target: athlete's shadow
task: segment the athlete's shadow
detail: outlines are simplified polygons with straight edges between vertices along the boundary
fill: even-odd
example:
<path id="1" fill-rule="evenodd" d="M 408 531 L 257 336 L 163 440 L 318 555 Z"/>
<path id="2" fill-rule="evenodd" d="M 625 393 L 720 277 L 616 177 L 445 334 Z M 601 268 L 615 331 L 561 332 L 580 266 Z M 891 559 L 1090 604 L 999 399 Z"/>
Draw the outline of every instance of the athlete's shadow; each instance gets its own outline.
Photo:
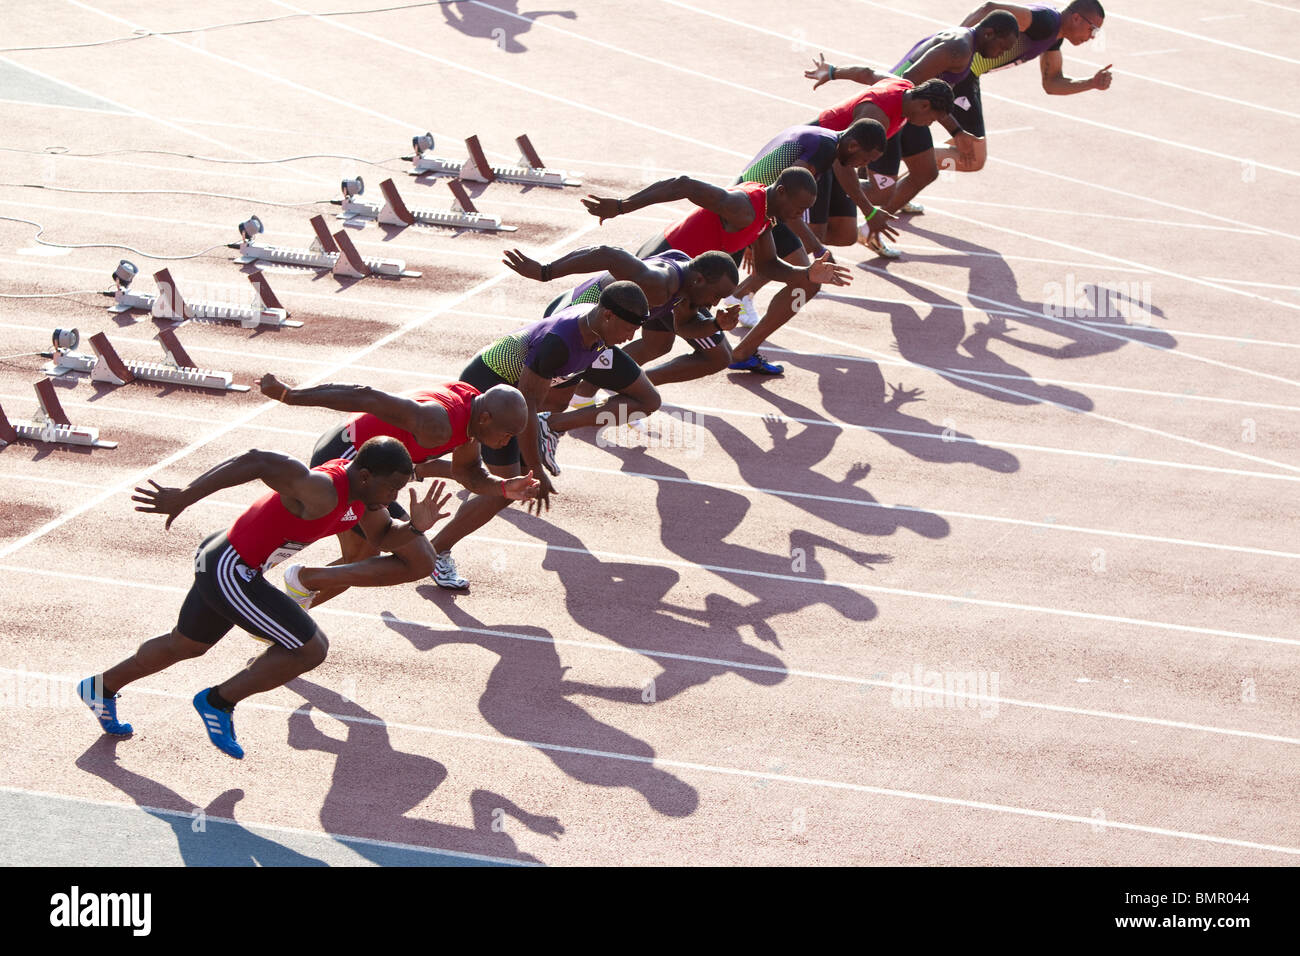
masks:
<path id="1" fill-rule="evenodd" d="M 532 28 L 532 21 L 543 16 L 556 16 L 570 20 L 577 19 L 577 13 L 572 10 L 539 10 L 519 12 L 517 0 L 491 0 L 491 3 L 447 2 L 440 5 L 447 23 L 468 36 L 492 39 L 500 50 L 510 53 L 527 52 L 527 48 L 516 38 Z"/>
<path id="2" fill-rule="evenodd" d="M 873 435 L 923 461 L 938 464 L 968 464 L 1005 474 L 1019 470 L 1019 459 L 1008 451 L 979 443 L 972 436 L 959 430 L 951 419 L 937 423 L 902 411 L 905 405 L 924 401 L 921 390 L 886 383 L 879 365 L 873 362 L 859 362 L 842 356 L 793 356 L 791 361 L 818 374 L 822 409 L 840 421 L 872 430 Z M 808 485 L 826 485 L 820 494 L 833 495 L 835 485 L 811 467 L 826 456 L 841 434 L 853 441 L 855 431 L 828 426 L 796 423 L 801 430 L 795 439 L 786 438 L 787 423 L 766 421 L 773 443 L 772 451 L 752 453 L 742 441 L 728 447 L 742 469 L 766 470 L 772 477 L 793 473 L 799 461 L 806 463 L 807 473 L 798 472 L 799 485 L 789 490 L 805 490 Z M 821 419 L 820 415 L 792 400 L 778 388 L 762 391 L 785 419 Z M 861 478 L 851 472 L 844 485 Z"/>
<path id="3" fill-rule="evenodd" d="M 712 485 L 683 483 L 687 473 L 647 453 L 644 448 L 604 448 L 622 462 L 622 470 L 667 480 L 655 481 L 661 543 L 673 553 L 756 597 L 755 603 L 741 604 L 719 595 L 711 595 L 715 608 L 693 613 L 723 626 L 727 635 L 735 628 L 738 648 L 747 648 L 739 639 L 740 627 L 751 626 L 759 638 L 781 647 L 777 633 L 767 621 L 823 603 L 851 622 L 872 621 L 878 613 L 875 604 L 861 593 L 848 587 L 823 583 L 826 571 L 816 559 L 816 546 L 838 551 L 865 569 L 892 559 L 887 555 L 857 551 L 812 532 L 791 529 L 785 542 L 766 551 L 731 543 L 726 539 L 738 529 L 752 503 L 746 495 Z M 570 611 L 576 614 L 586 595 L 570 590 Z M 552 542 L 559 529 L 545 528 L 533 533 Z M 716 647 L 717 635 L 710 634 L 710 647 Z"/>
<path id="4" fill-rule="evenodd" d="M 1057 281 L 1044 287 L 1044 301 L 1026 301 L 1019 291 L 1019 282 L 1012 269 L 998 251 L 971 241 L 913 226 L 909 230 L 959 254 L 953 256 L 917 254 L 915 258 L 969 269 L 968 294 L 974 307 L 988 312 L 997 338 L 1023 350 L 1053 358 L 1072 359 L 1113 352 L 1131 343 L 1167 349 L 1177 346 L 1176 338 L 1146 324 L 1147 317 L 1165 319 L 1163 310 L 1146 300 L 1145 285 L 1129 280 L 1109 283 L 1111 289 L 1063 272 Z M 1064 338 L 1063 345 L 1046 345 L 998 331 L 998 326 L 1012 324 Z M 897 273 L 872 269 L 910 295 L 915 287 Z M 1083 267 L 1093 274 L 1106 274 L 1106 265 Z M 1101 323 L 1114 324 L 1117 328 L 1094 327 Z"/>
<path id="5" fill-rule="evenodd" d="M 479 710 L 488 723 L 505 737 L 529 743 L 571 778 L 596 787 L 628 787 L 639 792 L 654 811 L 678 818 L 693 813 L 699 802 L 694 788 L 654 765 L 654 750 L 647 743 L 595 718 L 568 698 L 585 694 L 643 706 L 640 688 L 611 688 L 568 681 L 552 637 L 545 629 L 508 623 L 491 628 L 451 603 L 441 605 L 457 631 L 442 631 L 385 615 L 387 625 L 422 651 L 448 643 L 472 643 L 500 656 L 479 699 Z M 574 752 L 572 748 L 625 755 L 634 759 L 624 759 Z"/>
<path id="6" fill-rule="evenodd" d="M 127 769 L 118 762 L 115 749 L 122 739 L 103 734 L 75 761 L 78 769 L 105 780 L 130 798 L 144 811 L 167 825 L 173 832 L 185 866 L 326 866 L 324 861 L 300 853 L 257 834 L 234 821 L 235 806 L 244 796 L 243 789 L 231 788 L 200 809 L 165 785 Z M 137 861 L 146 865 L 161 865 L 158 860 Z"/>
<path id="7" fill-rule="evenodd" d="M 473 826 L 461 827 L 410 816 L 448 776 L 444 765 L 426 756 L 394 749 L 385 723 L 355 702 L 347 700 L 335 692 L 298 677 L 286 685 L 309 702 L 290 716 L 288 742 L 294 749 L 319 751 L 336 756 L 333 780 L 321 808 L 320 819 L 324 831 L 394 841 L 440 850 L 448 850 L 537 863 L 535 857 L 522 853 L 507 832 L 506 815 L 532 830 L 557 839 L 563 828 L 555 818 L 529 813 L 501 795 L 475 789 L 470 799 Z M 381 865 L 464 864 L 464 859 L 418 855 L 409 851 L 399 855 L 389 846 L 347 841 L 349 848 Z M 312 709 L 343 721 L 346 738 L 333 737 L 318 726 Z"/>

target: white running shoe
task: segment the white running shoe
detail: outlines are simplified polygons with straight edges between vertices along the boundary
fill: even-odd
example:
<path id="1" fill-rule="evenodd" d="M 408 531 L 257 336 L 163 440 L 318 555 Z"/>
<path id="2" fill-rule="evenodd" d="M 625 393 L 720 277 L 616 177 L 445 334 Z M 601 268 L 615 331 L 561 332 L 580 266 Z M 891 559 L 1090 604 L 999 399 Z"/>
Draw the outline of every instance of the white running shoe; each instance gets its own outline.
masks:
<path id="1" fill-rule="evenodd" d="M 917 215 L 924 214 L 925 208 L 924 206 L 914 201 L 910 201 L 901 208 L 900 212 L 913 215 Z"/>
<path id="2" fill-rule="evenodd" d="M 549 424 L 550 412 L 539 412 L 538 417 L 538 432 L 539 452 L 543 465 L 552 476 L 559 476 L 561 472 L 555 457 L 555 451 L 562 433 L 554 431 Z"/>
<path id="3" fill-rule="evenodd" d="M 313 601 L 319 592 L 307 589 L 301 584 L 300 575 L 303 565 L 299 564 L 291 564 L 284 570 L 284 591 L 304 610 L 310 609 Z"/>
<path id="4" fill-rule="evenodd" d="M 438 586 L 446 589 L 459 590 L 464 590 L 468 588 L 469 582 L 458 574 L 456 565 L 450 551 L 435 554 L 435 561 L 434 570 L 431 577 Z"/>
<path id="5" fill-rule="evenodd" d="M 872 235 L 866 222 L 859 227 L 859 237 L 858 241 L 881 257 L 892 259 L 900 258 L 901 252 L 883 242 L 878 235 Z"/>
<path id="6" fill-rule="evenodd" d="M 745 295 L 742 300 L 729 296 L 723 299 L 720 305 L 721 309 L 740 305 L 741 311 L 737 322 L 738 327 L 751 328 L 757 325 L 761 319 L 755 307 L 752 295 Z"/>

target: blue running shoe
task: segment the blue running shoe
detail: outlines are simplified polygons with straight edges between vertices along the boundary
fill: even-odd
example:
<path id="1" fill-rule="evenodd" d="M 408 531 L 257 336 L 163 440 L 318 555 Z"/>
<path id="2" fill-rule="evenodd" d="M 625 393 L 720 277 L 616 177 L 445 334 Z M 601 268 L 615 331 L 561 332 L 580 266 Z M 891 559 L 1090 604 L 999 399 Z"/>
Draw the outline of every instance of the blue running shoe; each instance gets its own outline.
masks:
<path id="1" fill-rule="evenodd" d="M 729 365 L 729 370 L 748 371 L 764 375 L 778 375 L 784 372 L 784 366 L 768 363 L 760 353 L 756 352 L 747 360 L 735 362 Z"/>
<path id="2" fill-rule="evenodd" d="M 118 695 L 108 698 L 102 698 L 102 687 L 96 687 L 96 678 L 92 676 L 85 679 L 78 684 L 77 693 L 94 715 L 105 733 L 116 736 L 127 736 L 133 733 L 132 725 L 118 722 L 116 712 L 116 700 Z"/>
<path id="3" fill-rule="evenodd" d="M 202 689 L 193 699 L 194 707 L 203 720 L 210 741 L 223 752 L 237 759 L 242 759 L 245 751 L 237 742 L 231 714 L 214 707 L 206 701 L 209 689 Z"/>

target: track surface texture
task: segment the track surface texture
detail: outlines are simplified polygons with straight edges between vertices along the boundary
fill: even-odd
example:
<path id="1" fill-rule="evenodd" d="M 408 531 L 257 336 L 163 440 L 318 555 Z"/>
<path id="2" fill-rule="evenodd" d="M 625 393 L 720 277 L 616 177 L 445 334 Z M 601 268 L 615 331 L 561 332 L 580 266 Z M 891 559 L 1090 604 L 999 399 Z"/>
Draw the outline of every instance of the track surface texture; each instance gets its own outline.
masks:
<path id="1" fill-rule="evenodd" d="M 155 359 L 157 323 L 142 311 L 111 315 L 100 292 L 121 257 L 137 263 L 141 292 L 167 266 L 187 298 L 249 301 L 253 291 L 227 244 L 253 213 L 276 245 L 307 246 L 312 214 L 334 220 L 340 178 L 394 179 L 409 206 L 447 207 L 447 181 L 408 175 L 411 136 L 432 129 L 438 155 L 463 159 L 463 138 L 477 133 L 494 163 L 515 162 L 514 137 L 525 131 L 548 164 L 582 175 L 582 187 L 474 186 L 479 208 L 519 228 L 503 235 L 369 224 L 348 230 L 363 255 L 401 258 L 420 278 L 350 280 L 281 267 L 266 273 L 300 329 L 185 322 L 177 332 L 194 358 L 254 390 L 222 393 L 146 384 L 113 387 L 74 373 L 54 380 L 68 417 L 119 445 L 110 451 L 22 442 L 0 449 L 0 683 L 5 699 L 0 830 L 21 861 L 163 863 L 294 863 L 1288 865 L 1300 854 L 1297 589 L 1300 578 L 1300 226 L 1300 114 L 1279 91 L 1296 88 L 1300 13 L 1280 3 L 1117 2 L 1098 42 L 1064 51 L 1067 76 L 1116 65 L 1111 90 L 1049 98 L 1033 64 L 983 78 L 990 160 L 981 172 L 943 177 L 900 224 L 901 261 L 842 248 L 853 284 L 813 300 L 764 350 L 783 377 L 729 373 L 670 387 L 644 435 L 616 427 L 563 439 L 554 508 L 540 520 L 515 506 L 456 549 L 468 594 L 422 585 L 353 591 L 312 613 L 332 641 L 329 659 L 303 679 L 239 705 L 235 721 L 249 756 L 237 764 L 207 743 L 189 697 L 237 670 L 261 646 L 235 631 L 208 654 L 128 687 L 119 704 L 133 738 L 101 738 L 72 687 L 174 624 L 199 539 L 228 524 L 260 490 L 234 488 L 196 505 L 173 524 L 133 512 L 129 489 L 149 478 L 177 486 L 249 447 L 306 457 L 337 413 L 267 403 L 254 384 L 268 370 L 291 382 L 361 382 L 397 392 L 454 376 L 484 343 L 538 317 L 565 280 L 543 287 L 501 267 L 509 246 L 548 258 L 596 241 L 635 249 L 688 207 L 657 206 L 599 225 L 578 202 L 588 191 L 618 197 L 680 171 L 727 184 L 766 140 L 852 92 L 846 83 L 814 91 L 802 75 L 815 58 L 887 66 L 919 38 L 967 15 L 964 2 L 568 2 L 543 14 L 505 3 L 428 4 L 345 16 L 328 0 L 231 4 L 20 0 L 6 11 L 0 215 L 36 220 L 45 232 L 0 220 L 0 293 L 0 311 L 0 402 L 10 419 L 30 418 L 52 328 L 107 332 L 124 359 Z M 306 552 L 318 564 L 338 556 L 330 539 Z"/>

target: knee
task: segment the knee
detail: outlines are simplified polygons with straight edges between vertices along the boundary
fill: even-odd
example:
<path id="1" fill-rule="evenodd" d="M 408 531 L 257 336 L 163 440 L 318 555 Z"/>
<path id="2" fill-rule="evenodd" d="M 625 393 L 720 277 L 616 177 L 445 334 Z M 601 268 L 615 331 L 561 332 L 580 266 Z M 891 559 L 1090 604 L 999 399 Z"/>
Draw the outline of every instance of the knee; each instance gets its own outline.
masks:
<path id="1" fill-rule="evenodd" d="M 182 659 L 191 659 L 205 655 L 212 645 L 204 644 L 188 638 L 176 628 L 169 635 L 169 645 L 175 657 Z"/>
<path id="2" fill-rule="evenodd" d="M 406 581 L 409 582 L 421 580 L 430 576 L 434 569 L 435 557 L 432 547 L 427 538 L 422 538 L 423 545 L 409 555 L 404 555 L 403 560 L 407 567 Z"/>
<path id="3" fill-rule="evenodd" d="M 857 240 L 857 232 L 856 221 L 835 222 L 828 229 L 825 244 L 836 246 L 850 246 L 855 244 Z"/>
<path id="4" fill-rule="evenodd" d="M 969 172 L 973 172 L 981 170 L 985 166 L 986 156 L 982 154 L 976 154 L 972 159 L 964 161 L 962 165 L 963 171 Z"/>
<path id="5" fill-rule="evenodd" d="M 934 183 L 938 178 L 939 172 L 937 167 L 933 165 L 929 165 L 921 168 L 915 171 L 910 171 L 910 176 L 919 189 Z"/>
<path id="6" fill-rule="evenodd" d="M 651 387 L 648 392 L 641 396 L 638 402 L 641 411 L 648 415 L 652 414 L 660 408 L 662 403 L 662 399 L 657 389 Z"/>
<path id="7" fill-rule="evenodd" d="M 707 350 L 706 354 L 710 373 L 720 371 L 730 365 L 733 360 L 730 345 L 724 341 L 714 347 Z"/>
<path id="8" fill-rule="evenodd" d="M 300 661 L 303 666 L 303 672 L 313 669 L 323 663 L 328 653 L 328 640 L 322 631 L 318 630 L 313 636 L 298 652 Z"/>

